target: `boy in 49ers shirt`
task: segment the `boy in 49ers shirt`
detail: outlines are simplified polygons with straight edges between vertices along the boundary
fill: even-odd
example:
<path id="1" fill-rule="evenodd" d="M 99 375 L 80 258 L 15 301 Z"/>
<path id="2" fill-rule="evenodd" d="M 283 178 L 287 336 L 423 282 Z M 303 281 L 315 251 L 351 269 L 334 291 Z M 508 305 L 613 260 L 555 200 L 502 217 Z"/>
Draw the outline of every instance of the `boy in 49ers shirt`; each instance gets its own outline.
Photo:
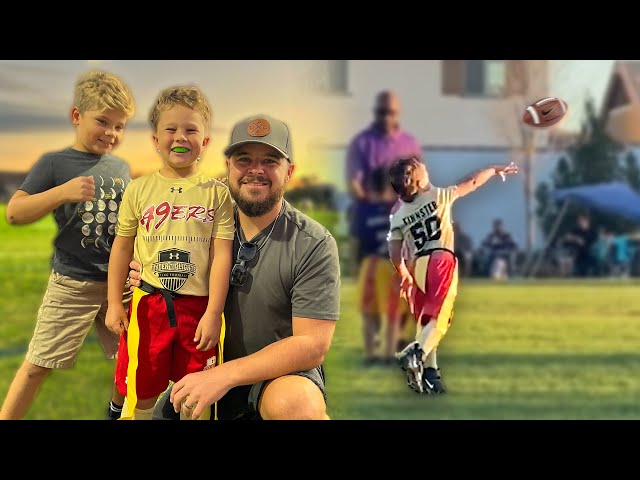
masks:
<path id="1" fill-rule="evenodd" d="M 436 348 L 448 329 L 453 315 L 453 305 L 457 290 L 457 262 L 454 252 L 454 239 L 451 215 L 453 201 L 470 193 L 496 175 L 500 175 L 505 181 L 506 175 L 518 173 L 516 164 L 490 166 L 473 173 L 455 185 L 444 188 L 432 186 L 425 164 L 415 157 L 398 159 L 390 169 L 391 184 L 400 199 L 392 210 L 388 239 L 390 258 L 401 278 L 401 293 L 407 300 L 417 323 L 416 339 L 395 355 L 403 369 L 407 372 L 407 382 L 410 388 L 419 393 L 445 393 L 445 388 L 439 373 L 436 361 Z"/>
<path id="2" fill-rule="evenodd" d="M 227 187 L 220 182 L 198 171 L 199 161 L 209 142 L 209 133 L 212 114 L 205 96 L 195 86 L 169 88 L 161 92 L 150 113 L 154 143 L 164 162 L 163 168 L 153 174 L 132 181 L 122 200 L 108 274 L 109 307 L 106 320 L 107 326 L 117 333 L 121 333 L 116 380 L 119 391 L 126 396 L 121 418 L 150 420 L 158 396 L 165 391 L 170 381 L 178 381 L 185 375 L 215 366 L 219 362 L 217 346 L 222 326 L 222 314 L 228 289 L 232 258 L 232 247 L 235 230 L 231 198 Z M 121 302 L 115 302 L 118 287 L 124 283 L 129 270 L 129 263 L 134 256 L 142 263 L 142 283 L 134 291 L 129 316 L 125 312 Z"/>

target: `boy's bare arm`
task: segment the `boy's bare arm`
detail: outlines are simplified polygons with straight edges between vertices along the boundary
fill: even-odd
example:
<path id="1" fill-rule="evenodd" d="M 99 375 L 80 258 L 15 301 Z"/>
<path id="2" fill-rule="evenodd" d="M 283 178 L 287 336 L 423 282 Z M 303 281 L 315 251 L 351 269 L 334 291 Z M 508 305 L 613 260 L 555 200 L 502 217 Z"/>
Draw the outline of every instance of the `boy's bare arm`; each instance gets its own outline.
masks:
<path id="1" fill-rule="evenodd" d="M 361 199 L 361 200 L 366 198 L 366 194 L 362 185 L 362 181 L 360 177 L 355 177 L 357 178 L 352 179 L 349 185 L 350 189 L 350 193 L 356 198 Z"/>
<path id="2" fill-rule="evenodd" d="M 403 258 L 402 253 L 402 240 L 389 240 L 389 253 L 391 261 L 398 272 L 402 276 L 409 273 Z"/>
<path id="3" fill-rule="evenodd" d="M 233 253 L 233 240 L 219 239 L 212 239 L 212 245 L 210 250 L 211 260 L 211 265 L 209 281 L 209 300 L 207 310 L 213 313 L 220 314 L 223 312 L 229 285 L 229 279 L 231 270 Z"/>
<path id="4" fill-rule="evenodd" d="M 129 269 L 129 263 L 133 255 L 135 239 L 137 237 L 127 237 L 116 235 L 114 241 L 110 254 L 108 272 L 108 306 L 105 323 L 108 328 L 118 334 L 122 333 L 122 328 L 128 329 L 128 319 L 122 301 L 122 295 Z"/>
<path id="5" fill-rule="evenodd" d="M 411 296 L 414 282 L 413 277 L 407 266 L 402 254 L 402 240 L 392 239 L 389 242 L 389 250 L 390 258 L 401 280 L 400 287 L 400 291 L 401 295 L 408 300 Z"/>
<path id="6" fill-rule="evenodd" d="M 456 193 L 457 197 L 462 197 L 472 192 L 484 184 L 495 175 L 505 176 L 517 173 L 518 169 L 514 162 L 507 165 L 492 165 L 476 171 L 466 177 L 456 184 Z"/>
<path id="7" fill-rule="evenodd" d="M 212 348 L 218 343 L 222 324 L 222 316 L 228 291 L 233 251 L 233 240 L 229 240 L 216 238 L 212 238 L 210 253 L 211 264 L 209 275 L 209 297 L 207 308 L 200 321 L 197 328 L 194 340 L 197 344 L 196 348 L 205 351 Z"/>
<path id="8" fill-rule="evenodd" d="M 27 224 L 35 222 L 65 203 L 69 203 L 94 200 L 95 193 L 94 176 L 81 176 L 70 180 L 63 184 L 43 192 L 32 195 L 22 190 L 18 190 L 9 201 L 6 211 L 6 216 L 8 224 Z"/>

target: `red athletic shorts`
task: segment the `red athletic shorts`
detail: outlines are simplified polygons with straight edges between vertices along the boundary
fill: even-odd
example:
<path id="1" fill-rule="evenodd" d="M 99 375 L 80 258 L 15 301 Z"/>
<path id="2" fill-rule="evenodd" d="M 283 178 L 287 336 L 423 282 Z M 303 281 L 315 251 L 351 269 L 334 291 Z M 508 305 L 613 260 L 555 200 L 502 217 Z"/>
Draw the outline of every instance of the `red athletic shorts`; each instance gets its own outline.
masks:
<path id="1" fill-rule="evenodd" d="M 148 399 L 159 395 L 166 390 L 170 380 L 176 382 L 189 373 L 201 371 L 216 364 L 217 346 L 207 351 L 196 350 L 197 343 L 193 341 L 199 321 L 207 307 L 208 297 L 189 296 L 177 297 L 173 301 L 178 326 L 171 328 L 169 321 L 165 300 L 160 291 L 142 296 L 136 306 L 132 300 L 129 311 L 129 319 L 133 308 L 137 308 L 137 317 L 140 333 L 138 352 L 138 364 L 136 372 L 136 392 L 138 399 Z M 116 371 L 116 384 L 119 392 L 125 396 L 127 392 L 127 371 L 129 360 L 126 330 L 120 338 Z"/>
<path id="2" fill-rule="evenodd" d="M 448 328 L 453 314 L 453 305 L 457 292 L 458 275 L 457 260 L 454 254 L 447 250 L 434 250 L 428 254 L 417 258 L 413 270 L 415 284 L 410 304 L 411 310 L 417 321 L 424 325 L 433 317 L 437 320 L 436 326 L 444 336 Z"/>

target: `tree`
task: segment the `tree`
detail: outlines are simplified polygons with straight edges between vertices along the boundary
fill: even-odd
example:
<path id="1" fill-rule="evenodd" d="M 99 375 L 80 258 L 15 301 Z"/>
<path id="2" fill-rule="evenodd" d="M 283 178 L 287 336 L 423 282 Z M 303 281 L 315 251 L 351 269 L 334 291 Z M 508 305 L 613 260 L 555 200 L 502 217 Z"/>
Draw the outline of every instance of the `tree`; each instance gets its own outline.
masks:
<path id="1" fill-rule="evenodd" d="M 624 147 L 612 138 L 606 131 L 605 119 L 597 114 L 592 98 L 587 98 L 585 109 L 586 117 L 577 142 L 568 148 L 570 159 L 570 168 L 578 185 L 586 185 L 622 179 L 622 173 L 619 163 L 619 157 Z"/>
<path id="2" fill-rule="evenodd" d="M 624 171 L 626 179 L 630 186 L 635 190 L 640 193 L 640 168 L 638 165 L 637 159 L 634 153 L 630 150 L 626 155 L 624 160 L 625 164 Z"/>

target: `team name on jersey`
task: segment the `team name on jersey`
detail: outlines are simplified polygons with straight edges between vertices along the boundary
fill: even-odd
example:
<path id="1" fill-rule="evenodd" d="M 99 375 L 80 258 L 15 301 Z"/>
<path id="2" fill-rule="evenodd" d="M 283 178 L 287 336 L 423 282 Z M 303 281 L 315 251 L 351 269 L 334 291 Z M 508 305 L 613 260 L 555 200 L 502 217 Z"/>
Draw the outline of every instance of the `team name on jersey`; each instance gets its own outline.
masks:
<path id="1" fill-rule="evenodd" d="M 158 219 L 153 226 L 154 230 L 159 229 L 166 220 L 175 221 L 180 221 L 189 222 L 190 220 L 197 221 L 204 223 L 209 223 L 214 221 L 214 215 L 215 209 L 212 208 L 208 209 L 204 206 L 198 205 L 172 205 L 165 201 L 157 205 L 150 205 L 144 209 L 139 223 L 145 228 L 148 233 L 154 220 Z"/>
<path id="2" fill-rule="evenodd" d="M 409 225 L 426 217 L 437 211 L 437 206 L 435 201 L 432 201 L 422 206 L 419 210 L 418 210 L 407 216 L 402 218 L 404 225 Z"/>

